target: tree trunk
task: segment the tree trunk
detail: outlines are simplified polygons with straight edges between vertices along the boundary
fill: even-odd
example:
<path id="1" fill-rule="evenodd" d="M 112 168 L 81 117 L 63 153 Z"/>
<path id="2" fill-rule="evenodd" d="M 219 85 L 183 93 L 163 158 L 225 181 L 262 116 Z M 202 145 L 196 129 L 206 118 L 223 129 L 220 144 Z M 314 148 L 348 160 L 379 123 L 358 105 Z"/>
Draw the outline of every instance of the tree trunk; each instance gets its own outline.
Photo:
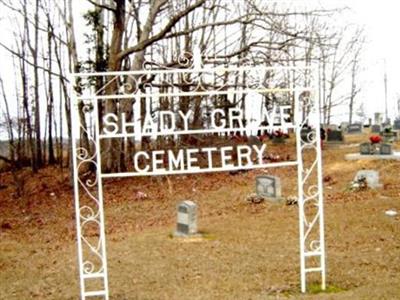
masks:
<path id="1" fill-rule="evenodd" d="M 52 33 L 50 24 L 50 20 L 48 17 L 48 40 L 47 38 L 48 45 L 48 62 L 49 60 L 48 66 L 49 70 L 48 75 L 48 127 L 48 164 L 54 164 L 56 161 L 54 153 L 53 136 L 53 116 L 54 98 L 53 91 L 52 74 L 51 76 L 52 68 Z"/>

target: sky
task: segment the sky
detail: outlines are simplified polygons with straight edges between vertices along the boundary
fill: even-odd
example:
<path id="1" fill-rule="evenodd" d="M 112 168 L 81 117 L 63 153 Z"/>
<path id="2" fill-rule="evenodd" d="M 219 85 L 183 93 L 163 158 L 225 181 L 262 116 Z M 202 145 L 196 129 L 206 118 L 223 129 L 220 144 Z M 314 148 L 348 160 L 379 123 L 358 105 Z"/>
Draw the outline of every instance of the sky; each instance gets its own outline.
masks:
<path id="1" fill-rule="evenodd" d="M 360 75 L 360 79 L 362 90 L 358 97 L 365 103 L 364 108 L 368 117 L 373 117 L 374 112 L 385 112 L 384 81 L 384 65 L 386 60 L 386 65 L 388 81 L 388 105 L 389 117 L 393 118 L 400 115 L 397 106 L 397 100 L 400 96 L 400 39 L 396 31 L 400 26 L 400 19 L 399 15 L 400 7 L 400 2 L 392 0 L 375 1 L 359 0 L 310 0 L 304 1 L 298 0 L 306 5 L 313 3 L 319 3 L 319 5 L 328 7 L 337 6 L 348 6 L 351 10 L 343 16 L 343 20 L 338 21 L 358 23 L 365 26 L 365 32 L 367 40 L 363 55 L 363 71 Z M 9 54 L 4 50 L 0 48 L 0 57 L 2 64 L 0 70 L 0 74 L 4 79 L 8 88 L 14 90 L 12 62 Z M 2 42 L 9 44 L 13 41 L 12 32 L 9 23 L 6 22 L 5 9 L 0 12 L 0 35 Z M 74 0 L 74 7 L 78 15 L 76 19 L 81 16 L 83 11 L 87 9 L 88 5 L 87 1 L 81 0 Z M 342 109 L 336 111 L 332 121 L 337 123 L 348 120 L 347 113 L 341 114 Z M 78 40 L 83 40 L 82 36 L 83 30 L 77 30 Z M 0 101 L 0 112 L 4 102 Z M 85 26 L 77 26 L 77 28 L 83 29 Z"/>
<path id="2" fill-rule="evenodd" d="M 365 31 L 367 38 L 367 44 L 364 51 L 365 66 L 365 70 L 362 77 L 364 82 L 360 96 L 365 100 L 367 113 L 372 114 L 379 111 L 385 113 L 384 80 L 385 60 L 388 80 L 388 106 L 389 116 L 393 118 L 400 115 L 396 103 L 398 98 L 400 98 L 400 39 L 397 31 L 400 27 L 400 19 L 399 15 L 400 7 L 400 2 L 388 0 L 382 1 L 373 1 L 351 0 L 346 4 L 351 6 L 354 12 L 354 20 L 365 25 Z"/>

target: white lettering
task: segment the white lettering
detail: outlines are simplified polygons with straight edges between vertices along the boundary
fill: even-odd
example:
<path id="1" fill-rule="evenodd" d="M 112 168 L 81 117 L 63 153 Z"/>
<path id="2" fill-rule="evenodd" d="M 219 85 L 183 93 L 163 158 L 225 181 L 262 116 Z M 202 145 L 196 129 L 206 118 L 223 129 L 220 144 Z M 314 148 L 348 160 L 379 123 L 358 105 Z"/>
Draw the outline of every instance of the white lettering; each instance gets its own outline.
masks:
<path id="1" fill-rule="evenodd" d="M 112 135 L 117 133 L 119 129 L 118 124 L 118 116 L 112 113 L 108 113 L 103 117 L 103 121 L 105 125 L 103 128 L 103 132 L 107 135 Z"/>
<path id="2" fill-rule="evenodd" d="M 225 146 L 227 147 L 222 147 L 220 148 L 221 154 L 221 158 L 222 168 L 231 167 L 233 167 L 233 164 L 229 163 L 227 163 L 227 160 L 232 160 L 232 156 L 226 153 L 229 151 L 232 151 L 233 148 L 230 146 Z"/>

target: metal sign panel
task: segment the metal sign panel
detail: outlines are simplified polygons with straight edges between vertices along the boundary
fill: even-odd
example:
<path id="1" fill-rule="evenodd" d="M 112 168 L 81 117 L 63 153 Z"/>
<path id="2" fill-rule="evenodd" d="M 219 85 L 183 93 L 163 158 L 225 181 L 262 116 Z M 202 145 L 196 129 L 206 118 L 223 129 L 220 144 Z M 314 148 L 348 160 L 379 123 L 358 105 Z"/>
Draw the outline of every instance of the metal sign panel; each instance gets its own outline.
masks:
<path id="1" fill-rule="evenodd" d="M 312 272 L 321 273 L 321 287 L 325 290 L 325 255 L 322 175 L 319 110 L 315 86 L 314 70 L 310 68 L 275 67 L 254 66 L 197 68 L 189 65 L 172 69 L 146 64 L 142 71 L 71 74 L 70 82 L 72 98 L 71 112 L 72 124 L 76 222 L 81 294 L 82 299 L 93 297 L 109 298 L 103 200 L 103 178 L 186 174 L 293 166 L 298 166 L 298 187 L 301 291 L 306 292 L 306 274 Z M 216 135 L 254 135 L 261 131 L 271 132 L 295 130 L 297 158 L 291 161 L 267 163 L 262 159 L 267 149 L 264 143 L 253 143 L 249 145 L 196 147 L 174 150 L 164 148 L 148 150 L 137 149 L 138 142 L 145 142 L 149 145 L 161 138 L 171 142 L 201 134 Z M 267 95 L 274 95 L 280 104 L 272 106 L 265 105 L 249 114 L 236 105 L 223 109 L 213 105 L 224 98 L 229 103 L 237 103 L 237 99 L 262 103 Z M 189 107 L 192 102 L 195 109 L 203 110 L 200 120 L 194 122 Z M 300 137 L 303 128 L 311 128 L 305 140 Z M 199 153 L 207 158 L 204 165 L 198 162 Z M 305 152 L 311 152 L 312 161 L 303 159 Z M 128 161 L 123 171 L 118 169 L 119 164 Z M 233 152 L 238 160 L 232 160 Z M 196 128 L 189 127 L 196 122 Z M 88 282 L 94 288 L 88 289 Z M 117 155 L 112 153 L 118 148 Z"/>

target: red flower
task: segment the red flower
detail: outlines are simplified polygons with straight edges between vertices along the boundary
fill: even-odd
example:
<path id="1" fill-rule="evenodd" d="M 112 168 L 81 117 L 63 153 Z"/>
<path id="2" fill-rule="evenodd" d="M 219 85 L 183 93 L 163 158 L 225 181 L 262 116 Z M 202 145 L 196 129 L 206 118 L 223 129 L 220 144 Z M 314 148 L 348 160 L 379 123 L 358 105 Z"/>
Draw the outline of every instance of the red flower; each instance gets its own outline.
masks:
<path id="1" fill-rule="evenodd" d="M 377 135 L 374 135 L 369 138 L 372 144 L 376 144 L 381 142 L 382 140 L 382 138 L 381 137 Z"/>
<path id="2" fill-rule="evenodd" d="M 274 132 L 274 136 L 278 138 L 285 136 L 284 135 L 282 131 L 280 130 L 278 130 Z"/>

